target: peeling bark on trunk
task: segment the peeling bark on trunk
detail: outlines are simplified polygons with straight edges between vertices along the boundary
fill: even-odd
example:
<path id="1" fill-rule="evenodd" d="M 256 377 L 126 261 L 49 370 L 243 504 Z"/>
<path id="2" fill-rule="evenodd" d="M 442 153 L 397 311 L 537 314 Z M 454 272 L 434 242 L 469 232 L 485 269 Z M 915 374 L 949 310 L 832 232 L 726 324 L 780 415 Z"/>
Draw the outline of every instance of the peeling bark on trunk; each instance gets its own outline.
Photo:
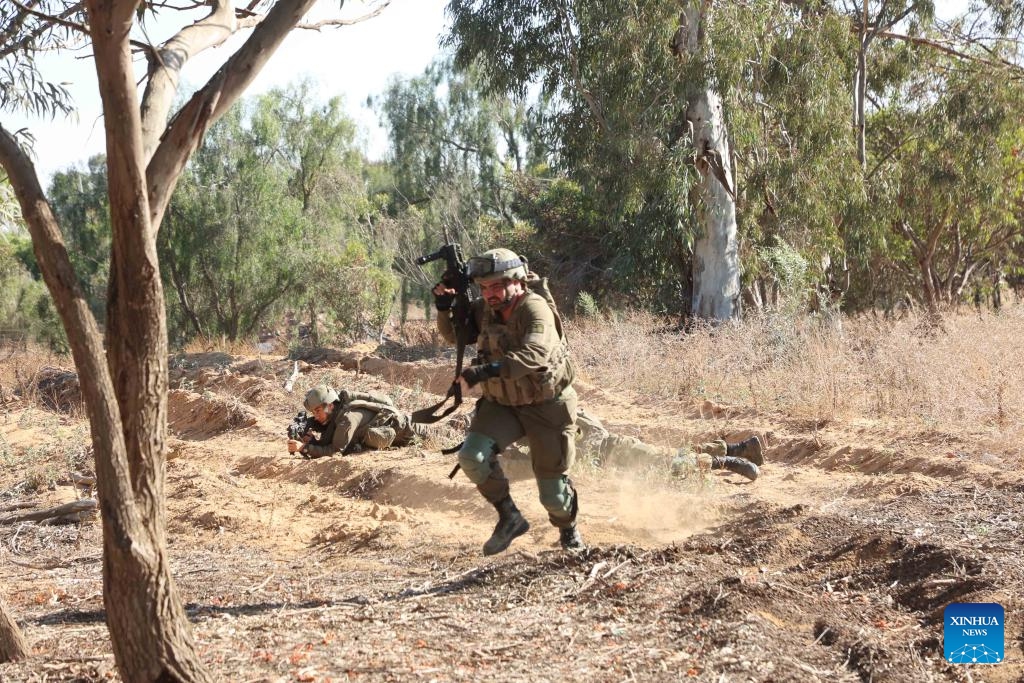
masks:
<path id="1" fill-rule="evenodd" d="M 863 170 L 866 171 L 867 160 L 866 155 L 866 110 L 865 106 L 867 94 L 867 51 L 873 35 L 869 31 L 869 9 L 868 0 L 864 0 L 861 21 L 854 92 L 854 126 L 858 160 Z"/>
<path id="2" fill-rule="evenodd" d="M 0 598 L 0 663 L 12 662 L 23 659 L 28 656 L 28 646 L 20 629 L 8 611 L 5 602 Z"/>
<path id="3" fill-rule="evenodd" d="M 700 229 L 694 244 L 691 314 L 697 317 L 718 321 L 725 321 L 739 316 L 741 303 L 734 183 L 731 167 L 731 153 L 719 94 L 708 87 L 702 87 L 688 99 L 686 117 L 691 128 L 696 165 L 701 181 L 697 187 Z M 680 17 L 680 24 L 672 49 L 682 62 L 700 56 L 704 50 L 703 27 L 711 8 L 710 0 L 689 0 Z"/>
<path id="4" fill-rule="evenodd" d="M 865 107 L 867 84 L 867 54 L 868 42 L 867 37 L 863 35 L 857 57 L 857 68 L 854 91 L 854 119 L 853 123 L 856 137 L 857 157 L 863 171 L 867 170 L 866 145 L 866 116 Z"/>

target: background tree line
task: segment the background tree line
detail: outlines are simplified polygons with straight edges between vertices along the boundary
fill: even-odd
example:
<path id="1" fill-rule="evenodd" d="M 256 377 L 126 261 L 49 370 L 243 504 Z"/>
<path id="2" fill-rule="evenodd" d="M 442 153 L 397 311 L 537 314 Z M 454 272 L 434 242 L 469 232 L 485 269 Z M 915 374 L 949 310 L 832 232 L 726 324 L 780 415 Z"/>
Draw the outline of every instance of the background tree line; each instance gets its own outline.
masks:
<path id="1" fill-rule="evenodd" d="M 710 13 L 698 17 L 704 49 L 681 60 L 687 2 L 452 0 L 443 53 L 418 77 L 391 80 L 372 101 L 391 143 L 384 161 L 368 161 L 358 147 L 358 132 L 337 98 L 323 97 L 304 81 L 243 102 L 209 129 L 170 203 L 158 241 L 171 339 L 180 344 L 195 336 L 249 339 L 288 312 L 319 344 L 325 332 L 340 337 L 380 334 L 397 296 L 403 321 L 414 302 L 428 311 L 431 279 L 413 264 L 414 256 L 434 250 L 446 233 L 472 251 L 503 243 L 531 257 L 534 267 L 549 275 L 566 308 L 639 307 L 686 317 L 695 314 L 696 253 L 707 229 L 701 214 L 723 211 L 699 191 L 702 179 L 720 184 L 734 219 L 736 298 L 743 309 L 864 311 L 917 303 L 933 311 L 965 300 L 999 303 L 1002 283 L 1020 283 L 1024 222 L 1024 93 L 1020 41 L 1022 7 L 1012 4 L 981 5 L 954 21 L 938 22 L 931 2 L 910 0 L 858 3 L 767 0 L 709 5 Z M 110 244 L 105 162 L 100 157 L 54 176 L 48 194 L 66 232 L 72 260 L 95 315 L 104 317 Z M 3 319 L 59 346 L 64 340 L 24 235 L 9 217 L 0 250 Z M 693 114 L 700 91 L 719 97 L 726 154 L 698 145 Z"/>

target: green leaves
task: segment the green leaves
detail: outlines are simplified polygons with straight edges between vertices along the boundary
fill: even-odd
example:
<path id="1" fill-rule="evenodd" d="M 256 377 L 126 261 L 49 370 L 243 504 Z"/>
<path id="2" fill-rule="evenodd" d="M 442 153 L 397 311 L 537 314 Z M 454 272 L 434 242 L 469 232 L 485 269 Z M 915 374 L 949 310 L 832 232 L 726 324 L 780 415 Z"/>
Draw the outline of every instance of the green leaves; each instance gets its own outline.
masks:
<path id="1" fill-rule="evenodd" d="M 337 290 L 333 283 L 346 280 L 338 271 L 348 248 L 366 238 L 357 227 L 370 209 L 361 177 L 363 161 L 355 146 L 355 127 L 337 98 L 317 103 L 310 82 L 300 82 L 286 89 L 275 90 L 233 108 L 207 132 L 204 143 L 183 175 L 164 223 L 159 243 L 173 323 L 179 338 L 200 334 L 221 334 L 233 339 L 251 337 L 264 324 L 286 308 L 330 310 L 337 306 L 358 305 L 360 289 Z"/>

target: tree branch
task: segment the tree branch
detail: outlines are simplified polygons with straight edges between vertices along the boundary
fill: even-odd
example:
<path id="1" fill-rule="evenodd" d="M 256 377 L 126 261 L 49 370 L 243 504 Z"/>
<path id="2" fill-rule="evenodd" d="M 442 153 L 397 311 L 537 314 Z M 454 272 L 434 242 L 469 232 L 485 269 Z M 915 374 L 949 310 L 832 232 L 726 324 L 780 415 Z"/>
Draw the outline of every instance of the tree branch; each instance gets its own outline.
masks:
<path id="1" fill-rule="evenodd" d="M 184 28 L 168 40 L 157 50 L 153 51 L 149 59 L 149 77 L 141 105 L 142 127 L 144 147 L 143 154 L 146 161 L 150 159 L 166 127 L 168 114 L 178 87 L 181 69 L 192 56 L 222 43 L 235 32 L 236 28 L 234 9 L 230 0 L 214 0 L 210 14 L 190 26 Z"/>
<path id="2" fill-rule="evenodd" d="M 68 8 L 59 15 L 50 15 L 30 8 L 17 0 L 9 0 L 13 5 L 27 15 L 40 19 L 48 24 L 61 26 L 72 30 L 88 37 L 90 33 L 89 26 L 80 23 L 71 21 L 65 18 L 82 9 L 83 3 L 78 3 Z M 128 42 L 133 46 L 139 48 L 149 53 L 153 53 L 153 47 L 147 43 L 132 39 Z M 31 37 L 37 36 L 46 28 L 41 27 Z M 20 45 L 24 47 L 26 41 L 20 41 Z M 9 54 L 9 51 L 4 51 L 4 54 Z"/>
<path id="3" fill-rule="evenodd" d="M 373 10 L 361 16 L 349 19 L 331 19 L 310 23 L 298 23 L 294 28 L 319 31 L 324 28 L 355 25 L 379 16 L 390 4 L 392 0 L 385 0 Z M 255 27 L 263 21 L 266 15 L 254 14 L 250 8 L 257 3 L 252 3 L 247 10 L 239 10 L 238 13 L 246 15 L 238 19 L 238 29 Z"/>
<path id="4" fill-rule="evenodd" d="M 934 40 L 886 31 L 881 31 L 877 35 L 881 37 L 904 41 L 914 45 L 926 46 L 941 52 L 964 60 L 976 62 L 995 67 L 1004 67 L 1015 71 L 1024 72 L 1024 68 L 1004 59 L 999 59 L 994 61 L 966 53 Z"/>
<path id="5" fill-rule="evenodd" d="M 64 18 L 70 13 L 67 11 L 60 16 L 51 15 L 32 9 L 17 0 L 9 0 L 9 2 L 28 16 L 33 16 L 51 24 L 54 24 L 69 28 L 86 36 L 90 34 L 87 26 L 79 23 L 70 21 Z M 82 7 L 79 3 L 75 8 Z"/>
<path id="6" fill-rule="evenodd" d="M 247 40 L 224 64 L 203 88 L 196 92 L 171 120 L 149 163 L 147 170 L 147 182 L 149 190 L 149 215 L 154 228 L 158 228 L 177 179 L 187 160 L 199 143 L 207 128 L 221 116 L 241 94 L 281 44 L 288 33 L 299 22 L 316 0 L 279 0 Z"/>
<path id="7" fill-rule="evenodd" d="M 893 157 L 903 146 L 922 136 L 919 135 L 911 135 L 901 141 L 896 145 L 890 148 L 888 152 L 878 161 L 874 167 L 865 177 L 865 182 L 871 179 L 889 159 Z"/>

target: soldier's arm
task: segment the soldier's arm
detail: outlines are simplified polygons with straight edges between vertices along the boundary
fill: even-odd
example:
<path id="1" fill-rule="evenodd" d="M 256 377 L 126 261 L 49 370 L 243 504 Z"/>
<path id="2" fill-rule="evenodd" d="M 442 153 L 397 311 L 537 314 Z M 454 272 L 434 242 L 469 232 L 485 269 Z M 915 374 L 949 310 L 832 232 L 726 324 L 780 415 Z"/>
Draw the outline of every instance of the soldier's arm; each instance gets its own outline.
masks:
<path id="1" fill-rule="evenodd" d="M 310 457 L 317 458 L 333 455 L 345 449 L 354 434 L 355 430 L 358 426 L 359 420 L 350 420 L 350 413 L 338 416 L 332 439 L 328 442 L 320 441 L 307 445 L 307 452 Z"/>
<path id="2" fill-rule="evenodd" d="M 437 311 L 437 328 L 442 337 L 450 344 L 457 343 L 455 327 L 452 319 L 453 309 Z M 483 313 L 483 299 L 477 299 L 472 302 L 471 307 L 470 325 L 471 329 L 467 339 L 467 344 L 472 344 L 476 342 L 480 325 L 481 317 Z"/>
<path id="3" fill-rule="evenodd" d="M 560 342 L 555 324 L 554 316 L 548 304 L 539 297 L 530 297 L 521 303 L 515 314 L 519 317 L 519 326 L 523 331 L 522 343 L 517 347 L 509 350 L 502 362 L 501 376 L 515 380 L 533 373 L 545 372 L 548 368 L 548 361 L 552 352 Z"/>

